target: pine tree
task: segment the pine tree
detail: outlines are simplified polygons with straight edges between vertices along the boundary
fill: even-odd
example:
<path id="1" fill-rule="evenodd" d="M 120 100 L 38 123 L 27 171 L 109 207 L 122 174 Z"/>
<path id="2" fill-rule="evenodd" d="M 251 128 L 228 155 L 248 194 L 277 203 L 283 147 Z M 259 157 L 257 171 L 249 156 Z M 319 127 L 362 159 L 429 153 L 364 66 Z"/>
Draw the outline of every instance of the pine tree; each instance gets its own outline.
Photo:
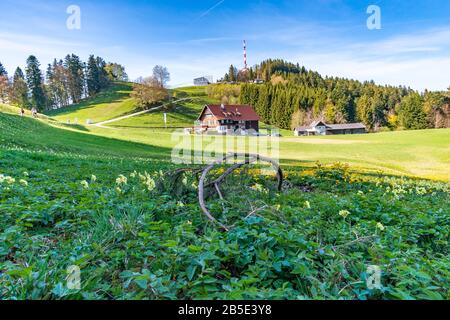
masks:
<path id="1" fill-rule="evenodd" d="M 10 88 L 10 85 L 7 71 L 6 70 L 0 62 L 0 102 L 5 103 L 7 102 L 7 99 Z"/>
<path id="2" fill-rule="evenodd" d="M 238 81 L 237 80 L 238 73 L 237 68 L 235 68 L 232 64 L 229 69 L 228 75 L 229 77 L 229 81 L 234 82 Z"/>
<path id="3" fill-rule="evenodd" d="M 89 97 L 93 96 L 99 92 L 101 88 L 100 85 L 100 73 L 98 68 L 97 61 L 93 55 L 91 55 L 88 60 L 86 73 L 87 83 L 87 89 Z"/>
<path id="4" fill-rule="evenodd" d="M 7 71 L 6 70 L 0 61 L 0 76 L 4 76 L 7 77 L 8 75 Z"/>
<path id="5" fill-rule="evenodd" d="M 35 56 L 31 55 L 27 60 L 26 75 L 28 88 L 29 88 L 31 96 L 30 102 L 31 106 L 36 108 L 37 110 L 42 111 L 46 104 L 46 98 L 44 89 L 44 85 L 42 73 L 40 69 L 40 64 L 38 60 Z"/>
<path id="6" fill-rule="evenodd" d="M 69 77 L 69 71 L 65 67 L 63 61 L 54 59 L 53 64 L 49 64 L 46 75 L 48 87 L 47 90 L 50 101 L 47 103 L 54 107 L 59 108 L 67 106 L 70 102 Z"/>
<path id="7" fill-rule="evenodd" d="M 399 118 L 401 123 L 405 129 L 411 129 L 415 130 L 420 129 L 427 129 L 427 116 L 423 108 L 423 98 L 417 93 L 412 93 L 403 99 L 400 106 Z"/>
<path id="8" fill-rule="evenodd" d="M 21 68 L 18 66 L 14 73 L 12 87 L 10 96 L 10 100 L 12 104 L 22 108 L 26 108 L 29 107 L 28 89 L 24 74 Z"/>
<path id="9" fill-rule="evenodd" d="M 64 65 L 68 72 L 68 85 L 69 93 L 73 103 L 79 103 L 83 96 L 85 80 L 84 77 L 84 65 L 78 56 L 73 54 L 71 55 L 67 55 L 64 62 Z"/>
<path id="10" fill-rule="evenodd" d="M 104 89 L 108 87 L 110 83 L 106 69 L 106 62 L 101 57 L 97 57 L 96 59 L 97 63 L 97 66 L 99 74 L 99 84 L 100 90 Z"/>

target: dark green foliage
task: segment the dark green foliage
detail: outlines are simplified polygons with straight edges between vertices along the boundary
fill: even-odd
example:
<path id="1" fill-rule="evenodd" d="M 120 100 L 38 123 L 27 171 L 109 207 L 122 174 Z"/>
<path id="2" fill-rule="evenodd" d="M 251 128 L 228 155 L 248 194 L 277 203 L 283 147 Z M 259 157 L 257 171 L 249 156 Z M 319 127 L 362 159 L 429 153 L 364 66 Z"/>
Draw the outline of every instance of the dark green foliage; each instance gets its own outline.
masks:
<path id="1" fill-rule="evenodd" d="M 96 59 L 98 71 L 99 71 L 99 75 L 98 82 L 101 89 L 107 88 L 110 83 L 106 69 L 105 69 L 107 65 L 104 59 L 100 57 L 97 57 Z"/>
<path id="2" fill-rule="evenodd" d="M 412 93 L 404 99 L 400 105 L 399 112 L 399 117 L 400 121 L 404 128 L 417 130 L 418 129 L 425 129 L 428 127 L 427 120 L 427 116 L 423 108 L 423 99 L 420 95 L 416 93 Z"/>
<path id="3" fill-rule="evenodd" d="M 318 167 L 306 174 L 294 169 L 288 171 L 292 187 L 279 195 L 266 185 L 267 178 L 242 174 L 231 178 L 229 185 L 254 181 L 253 191 L 227 194 L 227 201 L 212 199 L 210 206 L 217 212 L 226 212 L 222 218 L 236 224 L 229 233 L 222 232 L 205 220 L 198 208 L 194 175 L 187 178 L 185 192 L 172 196 L 173 189 L 148 189 L 148 181 L 161 179 L 160 170 L 169 170 L 164 162 L 122 160 L 92 155 L 87 158 L 54 151 L 9 151 L 0 158 L 0 172 L 17 179 L 13 184 L 2 182 L 0 189 L 0 212 L 3 218 L 0 222 L 0 295 L 7 299 L 448 299 L 448 239 L 449 225 L 448 184 L 383 177 L 368 177 L 352 173 L 344 166 Z M 67 268 L 73 264 L 81 268 L 82 290 L 67 289 Z M 370 264 L 381 267 L 381 288 L 369 290 L 366 283 Z M 267 208 L 248 218 L 249 202 L 259 207 L 266 203 Z M 115 180 L 121 173 L 127 177 L 127 182 L 118 184 Z M 338 213 L 347 209 L 350 214 L 345 219 Z M 88 189 L 80 184 L 85 179 Z"/>
<path id="4" fill-rule="evenodd" d="M 10 100 L 13 105 L 20 107 L 25 108 L 29 106 L 28 93 L 28 88 L 23 71 L 18 66 L 14 74 L 12 86 L 10 96 Z"/>
<path id="5" fill-rule="evenodd" d="M 224 202 L 215 196 L 208 198 L 208 205 L 219 220 L 235 227 L 229 232 L 221 232 L 202 215 L 198 203 L 196 174 L 170 175 L 164 174 L 180 168 L 170 163 L 170 149 L 112 139 L 55 128 L 41 121 L 0 113 L 0 217 L 0 296 L 4 299 L 448 299 L 448 285 L 449 183 L 359 173 L 342 164 L 304 168 L 294 165 L 286 166 L 287 185 L 282 193 L 276 192 L 276 180 L 254 168 L 237 172 L 222 186 L 225 196 Z M 67 289 L 67 268 L 74 265 L 81 268 L 81 290 Z M 381 267 L 381 286 L 377 289 L 367 288 L 368 268 L 371 264 Z M 249 216 L 252 208 L 263 208 Z"/>
<path id="6" fill-rule="evenodd" d="M 370 129 L 377 129 L 388 126 L 394 129 L 396 124 L 391 120 L 396 118 L 401 108 L 399 104 L 411 94 L 419 95 L 412 90 L 404 87 L 378 86 L 372 81 L 362 83 L 358 81 L 339 78 L 322 78 L 317 72 L 309 71 L 303 67 L 280 60 L 267 60 L 251 69 L 252 80 L 263 79 L 267 82 L 262 85 L 243 83 L 240 98 L 241 103 L 250 104 L 255 107 L 263 122 L 285 129 L 291 129 L 298 126 L 311 124 L 315 120 L 324 120 L 330 123 L 341 123 L 362 122 Z M 427 92 L 425 100 L 421 99 L 427 122 L 424 126 L 423 114 L 417 112 L 418 108 L 403 107 L 403 113 L 410 113 L 404 116 L 409 119 L 419 116 L 415 124 L 408 124 L 405 128 L 441 128 L 450 126 L 450 112 L 448 95 L 443 92 Z"/>
<path id="7" fill-rule="evenodd" d="M 90 55 L 87 64 L 86 72 L 87 84 L 88 95 L 91 97 L 98 93 L 99 92 L 101 88 L 100 81 L 100 72 L 99 67 L 95 58 L 94 55 Z"/>
<path id="8" fill-rule="evenodd" d="M 225 76 L 225 81 L 236 82 L 238 79 L 238 72 L 237 68 L 232 65 L 231 65 L 229 69 L 229 71 Z"/>
<path id="9" fill-rule="evenodd" d="M 30 91 L 30 102 L 31 106 L 36 108 L 40 111 L 44 110 L 46 103 L 46 97 L 44 87 L 44 81 L 42 73 L 40 69 L 40 64 L 37 58 L 32 55 L 27 60 L 26 75 L 28 88 Z"/>
<path id="10" fill-rule="evenodd" d="M 84 86 L 85 82 L 84 71 L 84 64 L 78 56 L 73 54 L 71 55 L 67 55 L 64 61 L 64 67 L 66 68 L 67 72 L 68 92 L 71 99 L 73 103 L 79 103 L 84 95 Z"/>
<path id="11" fill-rule="evenodd" d="M 95 58 L 92 54 L 89 58 L 86 68 L 87 91 L 89 98 L 95 95 L 101 91 L 109 86 L 111 79 L 107 69 L 107 63 L 100 57 Z M 110 72 L 114 72 L 111 69 Z"/>
<path id="12" fill-rule="evenodd" d="M 125 67 L 117 63 L 108 63 L 105 68 L 108 78 L 111 81 L 123 81 L 127 82 L 128 80 L 128 76 L 125 70 Z"/>
<path id="13" fill-rule="evenodd" d="M 47 95 L 47 105 L 48 109 L 61 108 L 75 103 L 80 103 L 83 98 L 88 97 L 92 97 L 110 85 L 110 79 L 106 70 L 107 65 L 103 59 L 99 57 L 90 56 L 87 65 L 76 55 L 67 55 L 64 61 L 55 59 L 53 63 L 48 66 L 46 75 L 47 81 L 46 91 Z M 115 66 L 118 64 L 109 64 L 110 68 L 110 72 L 118 72 Z M 122 78 L 125 75 L 121 74 Z"/>
<path id="14" fill-rule="evenodd" d="M 8 74 L 6 70 L 0 61 L 0 76 L 6 76 L 7 78 Z"/>

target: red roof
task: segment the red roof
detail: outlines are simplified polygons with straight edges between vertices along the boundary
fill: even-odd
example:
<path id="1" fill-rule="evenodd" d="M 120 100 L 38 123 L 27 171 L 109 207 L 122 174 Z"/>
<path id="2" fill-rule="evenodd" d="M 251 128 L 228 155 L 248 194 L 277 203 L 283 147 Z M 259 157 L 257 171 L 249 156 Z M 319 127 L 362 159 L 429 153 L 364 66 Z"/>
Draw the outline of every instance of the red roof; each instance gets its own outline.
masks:
<path id="1" fill-rule="evenodd" d="M 222 107 L 221 105 L 206 105 L 199 118 L 200 119 L 204 113 L 206 109 L 209 109 L 214 116 L 219 120 L 247 121 L 259 121 L 260 117 L 257 115 L 252 106 L 248 105 L 226 105 Z"/>

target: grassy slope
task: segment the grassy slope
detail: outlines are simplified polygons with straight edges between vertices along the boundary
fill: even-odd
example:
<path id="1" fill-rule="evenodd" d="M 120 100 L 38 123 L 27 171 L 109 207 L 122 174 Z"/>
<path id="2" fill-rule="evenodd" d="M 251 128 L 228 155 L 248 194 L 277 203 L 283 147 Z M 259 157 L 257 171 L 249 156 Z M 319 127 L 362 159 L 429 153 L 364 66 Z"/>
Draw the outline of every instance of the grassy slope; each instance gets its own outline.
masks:
<path id="1" fill-rule="evenodd" d="M 112 123 L 111 126 L 116 127 L 141 128 L 164 128 L 164 113 L 167 113 L 167 126 L 179 128 L 192 127 L 204 105 L 216 102 L 206 96 L 205 91 L 205 87 L 189 87 L 170 90 L 175 99 L 180 99 L 191 96 L 192 100 L 184 101 L 178 103 L 169 110 L 162 110 L 127 119 Z"/>
<path id="2" fill-rule="evenodd" d="M 356 169 L 362 171 L 371 170 L 381 170 L 392 174 L 413 176 L 450 181 L 450 158 L 448 150 L 450 129 L 438 130 L 392 132 L 363 135 L 301 138 L 290 136 L 290 132 L 283 132 L 284 137 L 280 141 L 280 156 L 284 161 L 292 163 L 314 163 L 318 161 L 326 163 L 332 163 L 337 161 L 349 163 Z M 92 127 L 70 126 L 74 129 L 78 129 L 98 135 L 123 140 L 132 141 L 169 150 L 176 144 L 171 140 L 173 131 L 163 129 L 163 111 L 152 113 L 112 123 L 110 129 Z M 115 87 L 93 100 L 80 105 L 49 113 L 54 118 L 61 121 L 69 119 L 88 119 L 101 120 L 110 119 L 131 112 L 133 103 L 128 94 L 131 89 L 129 84 L 122 84 Z M 191 126 L 197 117 L 200 110 L 205 104 L 215 102 L 206 97 L 204 87 L 191 87 L 171 90 L 176 99 L 188 96 L 195 98 L 191 101 L 183 102 L 168 113 L 168 127 L 180 127 Z M 122 101 L 110 103 L 111 99 Z"/>
<path id="3" fill-rule="evenodd" d="M 135 157 L 149 158 L 163 158 L 167 159 L 170 150 L 147 145 L 84 133 L 71 127 L 57 123 L 53 123 L 46 120 L 34 120 L 28 117 L 22 118 L 16 115 L 4 113 L 0 113 L 0 126 L 1 128 L 0 139 L 2 147 L 22 148 L 31 151 L 42 151 L 54 153 L 63 152 L 68 152 L 75 156 L 105 156 L 134 158 Z"/>
<path id="4" fill-rule="evenodd" d="M 196 177 L 190 176 L 184 192 L 175 196 L 172 185 L 151 191 L 142 179 L 132 171 L 149 172 L 156 180 L 160 170 L 166 171 L 169 164 L 163 161 L 142 161 L 149 158 L 166 159 L 170 149 L 154 147 L 171 145 L 160 137 L 170 136 L 170 131 L 141 131 L 98 129 L 104 135 L 118 135 L 119 140 L 80 132 L 88 129 L 81 126 L 63 126 L 45 119 L 37 120 L 0 112 L 0 173 L 14 177 L 15 183 L 0 185 L 0 296 L 9 299 L 332 299 L 448 299 L 448 184 L 377 176 L 360 176 L 339 168 L 300 173 L 294 168 L 287 167 L 287 175 L 293 187 L 281 193 L 253 191 L 238 187 L 257 183 L 266 190 L 267 179 L 257 176 L 248 181 L 247 175 L 236 175 L 228 185 L 227 202 L 216 198 L 209 199 L 209 205 L 216 214 L 225 210 L 228 222 L 237 226 L 230 232 L 221 232 L 213 225 L 207 223 L 198 206 L 197 189 L 190 187 Z M 429 131 L 315 139 L 309 140 L 285 139 L 282 149 L 295 155 L 298 149 L 289 144 L 298 144 L 309 154 L 316 152 L 321 156 L 335 158 L 363 148 L 353 140 L 365 140 L 363 152 L 375 154 L 383 140 L 398 138 L 379 152 L 385 163 L 395 151 L 399 159 L 423 152 L 425 145 L 432 147 L 431 157 L 440 158 L 437 152 L 446 141 L 435 137 L 442 131 Z M 364 276 L 370 264 L 382 267 L 382 290 L 368 290 Z M 82 290 L 68 290 L 66 285 L 68 265 L 78 265 L 82 271 Z M 254 217 L 244 219 L 252 206 L 261 208 L 262 202 L 269 207 Z M 145 132 L 147 144 L 127 142 L 132 131 L 132 140 L 139 140 L 138 134 Z M 120 173 L 126 175 L 129 183 L 118 186 L 116 179 Z M 349 209 L 350 215 L 344 220 L 338 213 Z M 369 242 L 355 241 L 355 237 L 368 238 Z M 87 189 L 80 184 L 83 179 L 89 184 Z M 7 108 L 14 114 L 18 110 Z"/>
<path id="5" fill-rule="evenodd" d="M 100 93 L 94 98 L 86 100 L 78 104 L 54 111 L 48 112 L 47 115 L 61 122 L 65 122 L 69 121 L 72 123 L 77 122 L 80 124 L 85 124 L 88 119 L 97 122 L 108 120 L 127 114 L 131 113 L 137 109 L 136 103 L 130 96 L 132 89 L 132 83 L 116 83 L 107 90 Z"/>

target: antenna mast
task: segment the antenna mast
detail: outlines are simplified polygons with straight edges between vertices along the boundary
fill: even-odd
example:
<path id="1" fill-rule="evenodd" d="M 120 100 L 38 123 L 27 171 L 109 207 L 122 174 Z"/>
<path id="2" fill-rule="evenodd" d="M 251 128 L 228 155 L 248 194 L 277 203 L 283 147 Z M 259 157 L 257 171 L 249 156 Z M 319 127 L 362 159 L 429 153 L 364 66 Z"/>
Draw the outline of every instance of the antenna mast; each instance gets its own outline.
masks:
<path id="1" fill-rule="evenodd" d="M 247 61 L 247 45 L 246 40 L 243 41 L 244 51 L 244 70 L 248 70 Z"/>

